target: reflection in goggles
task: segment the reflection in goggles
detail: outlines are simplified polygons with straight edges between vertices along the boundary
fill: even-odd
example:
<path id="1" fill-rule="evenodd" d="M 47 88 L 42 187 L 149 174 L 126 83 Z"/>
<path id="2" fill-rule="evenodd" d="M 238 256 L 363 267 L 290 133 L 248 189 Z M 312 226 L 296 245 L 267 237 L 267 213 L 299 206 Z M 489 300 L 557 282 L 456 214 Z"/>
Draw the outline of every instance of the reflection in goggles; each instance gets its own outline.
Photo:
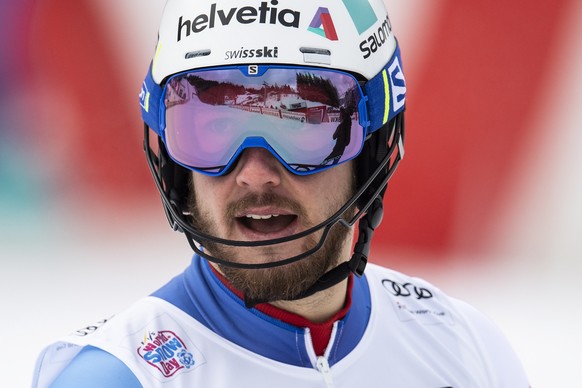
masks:
<path id="1" fill-rule="evenodd" d="M 268 149 L 290 170 L 297 173 L 314 172 L 351 159 L 360 152 L 364 139 L 364 129 L 360 124 L 360 105 L 363 93 L 354 77 L 345 73 L 327 70 L 271 67 L 261 66 L 263 74 L 259 76 L 249 76 L 244 74 L 250 67 L 194 71 L 172 77 L 166 84 L 164 97 L 165 113 L 165 139 L 169 153 L 175 161 L 190 168 L 217 176 L 229 167 L 246 147 L 263 147 Z"/>

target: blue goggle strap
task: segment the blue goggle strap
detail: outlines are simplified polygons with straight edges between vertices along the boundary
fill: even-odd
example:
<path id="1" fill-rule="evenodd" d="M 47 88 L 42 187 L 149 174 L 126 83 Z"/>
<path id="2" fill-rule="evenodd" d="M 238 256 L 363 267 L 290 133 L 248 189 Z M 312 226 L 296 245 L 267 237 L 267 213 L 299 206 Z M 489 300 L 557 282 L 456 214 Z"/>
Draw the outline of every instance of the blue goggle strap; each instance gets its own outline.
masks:
<path id="1" fill-rule="evenodd" d="M 372 133 L 380 128 L 392 119 L 399 113 L 404 110 L 406 95 L 406 84 L 403 72 L 399 46 L 397 45 L 392 57 L 383 70 L 367 82 L 364 86 L 364 92 L 367 99 L 367 105 L 369 124 L 367 127 L 367 132 Z"/>
<path id="2" fill-rule="evenodd" d="M 163 88 L 154 81 L 152 75 L 152 66 L 150 65 L 147 75 L 142 85 L 142 88 L 139 95 L 142 117 L 143 121 L 154 131 L 160 136 L 162 136 L 162 132 L 160 126 L 160 105 L 163 92 Z"/>

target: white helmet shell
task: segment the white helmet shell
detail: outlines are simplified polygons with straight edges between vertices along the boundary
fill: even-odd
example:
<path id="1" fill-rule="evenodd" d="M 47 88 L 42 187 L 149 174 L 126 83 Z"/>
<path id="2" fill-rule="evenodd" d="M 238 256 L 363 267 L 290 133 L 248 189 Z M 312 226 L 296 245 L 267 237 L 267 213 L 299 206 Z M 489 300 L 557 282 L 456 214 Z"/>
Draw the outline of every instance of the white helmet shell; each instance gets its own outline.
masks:
<path id="1" fill-rule="evenodd" d="M 170 75 L 192 69 L 216 66 L 259 63 L 305 65 L 325 67 L 358 73 L 369 79 L 379 73 L 390 59 L 396 48 L 396 43 L 383 0 L 320 0 L 316 2 L 284 0 L 168 0 L 164 10 L 160 26 L 158 43 L 153 62 L 152 72 L 153 80 L 159 84 Z"/>

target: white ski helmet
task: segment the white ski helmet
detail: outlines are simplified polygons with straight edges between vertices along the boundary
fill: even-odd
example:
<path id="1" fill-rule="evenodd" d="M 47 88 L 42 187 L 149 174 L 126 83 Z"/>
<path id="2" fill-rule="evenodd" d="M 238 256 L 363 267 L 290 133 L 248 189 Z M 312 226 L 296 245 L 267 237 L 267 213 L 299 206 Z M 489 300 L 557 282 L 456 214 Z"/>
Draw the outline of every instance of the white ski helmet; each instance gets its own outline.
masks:
<path id="1" fill-rule="evenodd" d="M 378 74 L 390 60 L 396 48 L 396 41 L 382 0 L 321 0 L 316 2 L 283 0 L 249 1 L 242 2 L 238 0 L 211 1 L 169 0 L 165 7 L 159 31 L 159 38 L 153 62 L 153 80 L 160 84 L 168 75 L 195 68 L 235 64 L 266 63 L 322 66 L 357 73 L 368 79 Z"/>

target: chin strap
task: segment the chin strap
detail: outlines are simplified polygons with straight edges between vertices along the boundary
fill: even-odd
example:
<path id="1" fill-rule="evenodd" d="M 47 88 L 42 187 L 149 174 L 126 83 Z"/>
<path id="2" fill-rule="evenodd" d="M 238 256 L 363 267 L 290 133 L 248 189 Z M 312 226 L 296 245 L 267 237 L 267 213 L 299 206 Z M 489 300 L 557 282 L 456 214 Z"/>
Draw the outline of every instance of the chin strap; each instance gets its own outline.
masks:
<path id="1" fill-rule="evenodd" d="M 350 260 L 340 264 L 323 275 L 310 287 L 299 294 L 285 300 L 299 300 L 331 287 L 337 284 L 348 277 L 352 273 L 359 277 L 363 275 L 367 263 L 370 250 L 371 241 L 375 230 L 381 223 L 383 216 L 383 206 L 382 199 L 377 197 L 372 204 L 365 216 L 361 218 L 358 224 L 358 238 L 354 247 L 354 251 Z M 251 308 L 259 304 L 269 302 L 269 300 L 252 299 L 245 296 L 244 300 L 247 308 Z"/>

